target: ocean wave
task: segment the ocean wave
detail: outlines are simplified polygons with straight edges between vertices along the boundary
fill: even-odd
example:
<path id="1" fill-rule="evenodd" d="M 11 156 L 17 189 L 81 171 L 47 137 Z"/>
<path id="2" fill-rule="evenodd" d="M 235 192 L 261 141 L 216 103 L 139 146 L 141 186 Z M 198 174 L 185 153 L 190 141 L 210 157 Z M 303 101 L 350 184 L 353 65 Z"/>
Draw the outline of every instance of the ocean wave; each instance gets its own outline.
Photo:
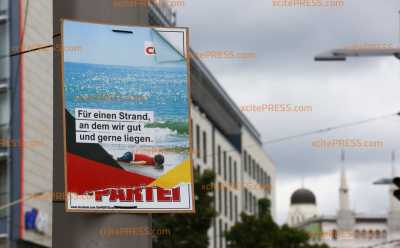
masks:
<path id="1" fill-rule="evenodd" d="M 166 121 L 164 122 L 157 122 L 149 123 L 145 124 L 145 128 L 166 128 L 176 132 L 179 135 L 188 135 L 189 133 L 189 129 L 188 122 L 170 121 Z"/>

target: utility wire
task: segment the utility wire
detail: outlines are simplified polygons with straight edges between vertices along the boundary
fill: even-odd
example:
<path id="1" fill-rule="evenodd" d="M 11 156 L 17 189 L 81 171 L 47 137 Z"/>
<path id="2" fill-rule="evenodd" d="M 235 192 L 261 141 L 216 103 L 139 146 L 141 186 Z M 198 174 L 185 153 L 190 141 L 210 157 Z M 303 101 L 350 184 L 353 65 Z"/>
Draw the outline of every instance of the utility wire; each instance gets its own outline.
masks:
<path id="1" fill-rule="evenodd" d="M 22 202 L 30 200 L 41 196 L 45 194 L 46 193 L 40 192 L 42 193 L 35 193 L 29 196 L 22 198 L 19 199 L 14 201 L 0 206 L 0 211 L 8 208 L 18 204 Z"/>
<path id="2" fill-rule="evenodd" d="M 262 143 L 267 144 L 278 143 L 284 141 L 302 137 L 312 135 L 314 134 L 328 132 L 334 130 L 341 129 L 345 128 L 359 125 L 375 121 L 395 116 L 400 116 L 400 112 L 399 112 L 391 114 L 379 116 L 377 117 L 371 118 L 364 120 L 355 122 L 347 123 L 335 126 L 307 132 L 300 134 L 276 139 L 268 140 L 267 140 Z"/>

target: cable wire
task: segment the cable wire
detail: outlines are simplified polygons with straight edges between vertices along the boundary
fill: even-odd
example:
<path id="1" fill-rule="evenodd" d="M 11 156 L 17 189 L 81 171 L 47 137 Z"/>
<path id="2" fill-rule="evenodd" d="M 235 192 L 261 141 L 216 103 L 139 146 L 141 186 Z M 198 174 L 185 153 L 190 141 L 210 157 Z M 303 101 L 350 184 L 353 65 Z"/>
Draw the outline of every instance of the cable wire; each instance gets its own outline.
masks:
<path id="1" fill-rule="evenodd" d="M 262 143 L 267 144 L 277 143 L 288 140 L 298 138 L 315 134 L 320 133 L 328 132 L 334 130 L 341 129 L 345 128 L 359 125 L 375 121 L 398 115 L 400 115 L 400 111 L 392 114 L 379 116 L 377 117 L 371 118 L 364 120 L 355 122 L 347 123 L 335 126 L 307 132 L 301 134 L 289 136 L 286 137 L 269 140 L 267 140 Z"/>

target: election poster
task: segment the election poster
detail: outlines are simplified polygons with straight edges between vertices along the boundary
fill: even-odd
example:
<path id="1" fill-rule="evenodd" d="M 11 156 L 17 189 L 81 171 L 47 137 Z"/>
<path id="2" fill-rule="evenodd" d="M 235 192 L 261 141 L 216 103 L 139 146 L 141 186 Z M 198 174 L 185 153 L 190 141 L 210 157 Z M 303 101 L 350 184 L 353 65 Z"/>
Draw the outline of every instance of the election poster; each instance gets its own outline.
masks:
<path id="1" fill-rule="evenodd" d="M 191 158 L 190 97 L 188 42 L 188 30 L 184 28 L 169 28 L 113 25 L 83 22 L 71 20 L 62 20 L 62 37 L 63 47 L 79 46 L 79 52 L 71 53 L 63 51 L 62 66 L 64 114 L 66 211 L 77 212 L 130 212 L 134 213 L 165 212 L 194 212 L 193 179 Z"/>

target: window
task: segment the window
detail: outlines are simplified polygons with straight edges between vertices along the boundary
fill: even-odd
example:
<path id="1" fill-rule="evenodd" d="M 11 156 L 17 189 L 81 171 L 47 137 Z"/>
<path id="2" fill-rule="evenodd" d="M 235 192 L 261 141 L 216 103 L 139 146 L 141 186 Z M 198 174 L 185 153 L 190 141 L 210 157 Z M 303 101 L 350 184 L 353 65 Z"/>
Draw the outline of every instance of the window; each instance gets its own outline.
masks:
<path id="1" fill-rule="evenodd" d="M 386 230 L 383 230 L 382 233 L 382 238 L 385 239 L 387 238 L 387 234 Z"/>
<path id="2" fill-rule="evenodd" d="M 256 182 L 259 183 L 259 180 L 260 176 L 259 178 L 260 174 L 260 168 L 257 162 L 256 167 Z"/>
<path id="3" fill-rule="evenodd" d="M 218 168 L 218 174 L 221 175 L 221 148 L 219 144 L 218 147 L 217 152 Z"/>
<path id="4" fill-rule="evenodd" d="M 206 165 L 207 161 L 207 138 L 206 133 L 207 132 L 203 131 L 203 161 Z"/>
<path id="5" fill-rule="evenodd" d="M 334 229 L 332 232 L 332 238 L 333 240 L 337 240 L 337 231 Z"/>
<path id="6" fill-rule="evenodd" d="M 253 197 L 253 207 L 254 213 L 257 213 L 258 211 L 258 204 L 257 199 L 254 195 Z"/>
<path id="7" fill-rule="evenodd" d="M 248 155 L 248 172 L 251 177 L 252 171 L 252 167 L 251 162 L 252 160 L 250 155 Z"/>
<path id="8" fill-rule="evenodd" d="M 228 217 L 228 212 L 227 208 L 228 202 L 227 188 L 225 186 L 224 189 L 224 213 L 225 217 Z"/>
<path id="9" fill-rule="evenodd" d="M 366 239 L 367 238 L 367 234 L 366 230 L 362 230 L 361 233 L 361 237 L 362 239 Z"/>
<path id="10" fill-rule="evenodd" d="M 229 224 L 225 223 L 225 231 L 228 231 L 228 225 Z M 224 236 L 225 248 L 227 246 L 226 243 L 226 239 L 224 234 Z"/>
<path id="11" fill-rule="evenodd" d="M 355 237 L 355 239 L 360 239 L 360 231 L 358 230 L 356 230 L 354 235 Z"/>
<path id="12" fill-rule="evenodd" d="M 216 247 L 217 247 L 217 229 L 216 218 L 213 218 L 213 246 Z"/>
<path id="13" fill-rule="evenodd" d="M 235 218 L 235 222 L 239 221 L 238 220 L 238 199 L 236 195 L 234 197 L 234 209 L 235 213 L 234 214 Z"/>
<path id="14" fill-rule="evenodd" d="M 232 160 L 230 155 L 228 160 L 229 162 L 229 183 L 232 183 Z"/>
<path id="15" fill-rule="evenodd" d="M 223 248 L 223 230 L 222 221 L 223 220 L 219 219 L 219 247 L 222 248 Z"/>
<path id="16" fill-rule="evenodd" d="M 228 230 L 228 225 L 229 224 L 225 223 L 225 232 L 229 231 Z M 225 247 L 227 247 L 226 243 L 226 239 L 224 234 Z"/>
<path id="17" fill-rule="evenodd" d="M 252 161 L 252 167 L 253 165 L 252 172 L 252 178 L 255 179 L 256 173 L 256 164 L 254 158 Z"/>
<path id="18" fill-rule="evenodd" d="M 255 167 L 254 178 L 256 181 L 257 182 L 258 167 L 257 163 L 255 163 Z"/>
<path id="19" fill-rule="evenodd" d="M 244 170 L 246 173 L 247 169 L 247 153 L 245 149 L 244 152 L 244 156 L 243 154 L 244 160 L 243 158 L 244 166 Z"/>
<path id="20" fill-rule="evenodd" d="M 235 160 L 234 162 L 234 184 L 235 190 L 237 187 L 237 164 Z"/>
<path id="21" fill-rule="evenodd" d="M 200 129 L 199 125 L 196 125 L 196 148 L 197 158 L 200 158 Z"/>
<path id="22" fill-rule="evenodd" d="M 253 208 L 252 199 L 252 195 L 249 191 L 248 201 L 249 199 L 249 212 L 252 213 L 253 211 L 252 206 Z"/>
<path id="23" fill-rule="evenodd" d="M 260 184 L 263 184 L 263 179 L 264 181 L 263 177 L 264 179 L 264 172 L 262 168 L 260 166 L 260 176 L 259 181 L 260 179 Z"/>
<path id="24" fill-rule="evenodd" d="M 267 189 L 268 185 L 267 184 L 267 176 L 265 171 L 263 171 L 263 182 L 264 186 L 263 184 L 264 189 Z"/>
<path id="25" fill-rule="evenodd" d="M 0 161 L 0 206 L 7 204 L 8 200 L 7 185 L 7 173 L 6 160 L 2 160 L 4 161 Z M 0 219 L 6 216 L 7 214 L 7 208 L 0 210 Z"/>
<path id="26" fill-rule="evenodd" d="M 223 167 L 224 165 L 223 170 L 224 170 L 223 172 L 224 176 L 224 180 L 227 180 L 227 154 L 225 150 L 223 153 Z"/>
<path id="27" fill-rule="evenodd" d="M 374 237 L 374 233 L 371 229 L 368 234 L 368 239 L 373 239 Z"/>
<path id="28" fill-rule="evenodd" d="M 245 205 L 245 209 L 247 212 L 248 208 L 248 193 L 246 187 L 244 190 L 244 195 L 245 201 L 244 199 Z"/>
<path id="29" fill-rule="evenodd" d="M 232 193 L 230 190 L 229 195 L 229 206 L 230 204 L 229 209 L 229 217 L 232 222 L 233 218 L 233 204 Z"/>
<path id="30" fill-rule="evenodd" d="M 375 237 L 376 239 L 380 239 L 381 238 L 381 234 L 379 230 L 376 230 L 375 233 Z"/>
<path id="31" fill-rule="evenodd" d="M 218 182 L 218 203 L 219 201 L 218 208 L 218 213 L 222 213 L 222 193 L 221 184 L 222 183 Z"/>
<path id="32" fill-rule="evenodd" d="M 264 188 L 265 184 L 265 173 L 263 169 L 261 169 L 260 182 L 262 190 L 263 189 L 266 189 Z"/>

